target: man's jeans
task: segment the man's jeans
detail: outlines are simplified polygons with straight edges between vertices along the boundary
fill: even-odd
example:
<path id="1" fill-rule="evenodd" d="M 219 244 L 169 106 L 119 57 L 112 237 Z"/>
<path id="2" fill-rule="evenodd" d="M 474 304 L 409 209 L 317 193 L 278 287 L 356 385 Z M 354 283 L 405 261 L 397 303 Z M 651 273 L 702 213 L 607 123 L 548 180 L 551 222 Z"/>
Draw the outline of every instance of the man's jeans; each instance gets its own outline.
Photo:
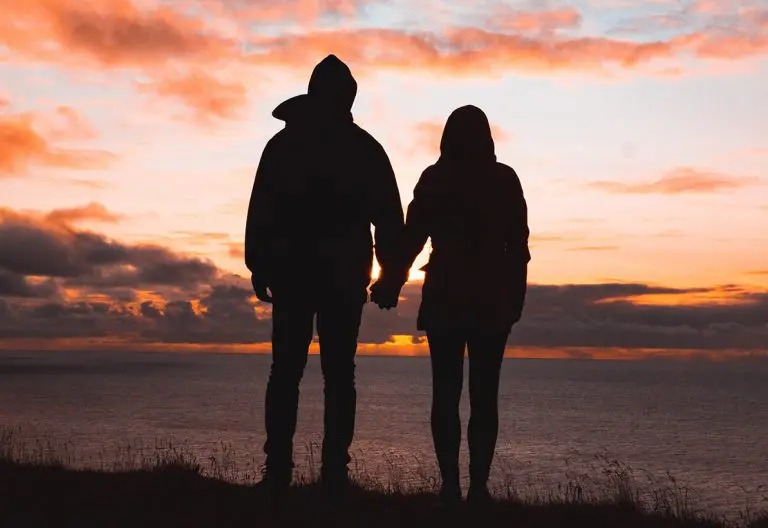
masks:
<path id="1" fill-rule="evenodd" d="M 299 387 L 308 358 L 308 349 L 313 337 L 313 323 L 316 314 L 324 387 L 325 404 L 324 419 L 324 437 L 322 451 L 322 471 L 324 476 L 346 475 L 350 458 L 348 453 L 354 434 L 356 403 L 355 374 L 355 359 L 358 333 L 366 293 L 323 300 L 314 303 L 312 299 L 286 299 L 282 302 L 276 297 L 273 307 L 272 364 L 266 395 L 265 412 L 267 439 L 264 449 L 267 456 L 267 471 L 283 475 L 292 469 L 293 436 L 295 432 L 299 397 Z"/>

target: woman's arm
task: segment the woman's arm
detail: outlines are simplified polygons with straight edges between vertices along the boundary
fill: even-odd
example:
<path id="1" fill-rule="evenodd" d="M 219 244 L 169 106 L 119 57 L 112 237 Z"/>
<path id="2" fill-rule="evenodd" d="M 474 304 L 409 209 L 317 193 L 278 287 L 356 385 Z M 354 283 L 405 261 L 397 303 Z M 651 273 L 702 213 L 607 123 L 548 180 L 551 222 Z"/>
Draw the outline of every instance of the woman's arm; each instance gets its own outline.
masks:
<path id="1" fill-rule="evenodd" d="M 434 214 L 433 207 L 435 200 L 433 188 L 433 170 L 429 167 L 422 174 L 414 190 L 414 197 L 407 209 L 406 221 L 402 238 L 401 255 L 401 265 L 406 274 L 413 264 L 416 258 L 422 251 L 430 235 L 430 226 Z"/>
<path id="2" fill-rule="evenodd" d="M 429 168 L 422 175 L 414 190 L 414 197 L 408 207 L 406 222 L 400 234 L 397 255 L 392 261 L 396 264 L 388 269 L 382 266 L 382 273 L 379 279 L 371 288 L 371 298 L 379 307 L 388 309 L 396 306 L 400 291 L 407 280 L 409 271 L 414 261 L 423 248 L 429 236 L 429 225 L 431 214 L 431 198 Z"/>
<path id="3" fill-rule="evenodd" d="M 509 267 L 512 289 L 513 302 L 517 312 L 516 320 L 519 320 L 524 305 L 527 292 L 527 271 L 528 263 L 531 259 L 528 243 L 529 235 L 527 205 L 519 178 L 512 168 L 507 167 L 510 173 L 511 188 L 511 201 L 507 218 L 506 241 L 506 246 L 509 257 Z"/>

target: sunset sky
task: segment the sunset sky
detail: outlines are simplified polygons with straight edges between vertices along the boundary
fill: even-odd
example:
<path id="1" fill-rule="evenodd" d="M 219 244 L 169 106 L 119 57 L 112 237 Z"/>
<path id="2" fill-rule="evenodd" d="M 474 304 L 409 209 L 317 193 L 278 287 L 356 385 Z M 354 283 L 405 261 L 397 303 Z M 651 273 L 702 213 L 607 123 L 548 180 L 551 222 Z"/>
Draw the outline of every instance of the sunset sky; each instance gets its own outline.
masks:
<path id="1" fill-rule="evenodd" d="M 712 354 L 768 349 L 768 4 L 763 0 L 570 0 L 566 1 L 436 0 L 2 0 L 7 16 L 0 17 L 0 349 L 88 347 L 268 350 L 269 309 L 252 298 L 242 257 L 244 222 L 255 169 L 265 143 L 283 125 L 269 114 L 280 101 L 304 91 L 313 65 L 332 52 L 349 64 L 360 85 L 353 115 L 388 150 L 406 206 L 422 169 L 436 160 L 441 129 L 451 110 L 467 103 L 482 107 L 493 124 L 499 159 L 517 169 L 528 201 L 532 256 L 528 310 L 509 342 L 519 355 L 633 357 L 668 348 Z M 408 284 L 398 312 L 384 313 L 367 306 L 361 339 L 370 353 L 420 353 L 415 323 L 420 284 Z"/>

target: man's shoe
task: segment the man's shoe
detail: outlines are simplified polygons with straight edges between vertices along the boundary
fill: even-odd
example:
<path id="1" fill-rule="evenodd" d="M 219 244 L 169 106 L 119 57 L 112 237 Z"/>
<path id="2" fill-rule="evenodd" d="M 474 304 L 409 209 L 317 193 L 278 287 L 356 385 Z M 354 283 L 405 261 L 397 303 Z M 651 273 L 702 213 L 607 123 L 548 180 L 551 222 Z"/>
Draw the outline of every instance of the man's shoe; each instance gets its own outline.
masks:
<path id="1" fill-rule="evenodd" d="M 462 499 L 462 493 L 461 488 L 458 482 L 454 482 L 448 483 L 444 482 L 441 487 L 438 497 L 440 504 L 448 507 L 455 506 L 461 503 Z"/>
<path id="2" fill-rule="evenodd" d="M 484 505 L 493 503 L 494 499 L 488 489 L 486 484 L 481 484 L 477 485 L 470 485 L 467 497 L 467 502 L 476 505 Z"/>
<path id="3" fill-rule="evenodd" d="M 284 471 L 264 470 L 262 480 L 256 485 L 256 489 L 261 493 L 265 494 L 268 501 L 274 504 L 280 501 L 286 494 L 289 490 L 292 478 L 292 470 Z"/>
<path id="4" fill-rule="evenodd" d="M 351 485 L 347 469 L 345 467 L 343 470 L 335 471 L 322 471 L 321 474 L 320 483 L 322 488 L 327 495 L 337 498 L 343 495 L 349 489 Z"/>

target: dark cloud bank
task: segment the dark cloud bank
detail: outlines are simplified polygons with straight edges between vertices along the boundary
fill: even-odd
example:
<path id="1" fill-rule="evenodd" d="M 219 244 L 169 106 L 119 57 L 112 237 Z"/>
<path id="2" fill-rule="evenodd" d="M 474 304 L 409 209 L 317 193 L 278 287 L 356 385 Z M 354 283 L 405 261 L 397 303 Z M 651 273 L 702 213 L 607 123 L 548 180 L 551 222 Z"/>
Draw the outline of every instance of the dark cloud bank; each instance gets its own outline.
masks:
<path id="1" fill-rule="evenodd" d="M 246 279 L 225 273 L 208 260 L 182 255 L 157 245 L 123 243 L 67 223 L 67 215 L 37 215 L 0 208 L 0 340 L 32 338 L 120 338 L 137 343 L 249 344 L 269 341 L 269 307 L 256 303 Z M 514 330 L 509 342 L 514 345 L 544 347 L 608 347 L 678 349 L 768 349 L 768 292 L 747 291 L 736 286 L 725 286 L 718 289 L 729 294 L 730 302 L 689 305 L 634 303 L 632 297 L 655 294 L 672 296 L 710 292 L 706 289 L 674 289 L 641 284 L 606 283 L 555 286 L 531 285 L 524 319 Z M 416 339 L 415 321 L 420 295 L 420 284 L 407 284 L 398 311 L 384 312 L 368 305 L 360 335 L 363 343 L 385 343 L 394 335 L 412 335 Z"/>

